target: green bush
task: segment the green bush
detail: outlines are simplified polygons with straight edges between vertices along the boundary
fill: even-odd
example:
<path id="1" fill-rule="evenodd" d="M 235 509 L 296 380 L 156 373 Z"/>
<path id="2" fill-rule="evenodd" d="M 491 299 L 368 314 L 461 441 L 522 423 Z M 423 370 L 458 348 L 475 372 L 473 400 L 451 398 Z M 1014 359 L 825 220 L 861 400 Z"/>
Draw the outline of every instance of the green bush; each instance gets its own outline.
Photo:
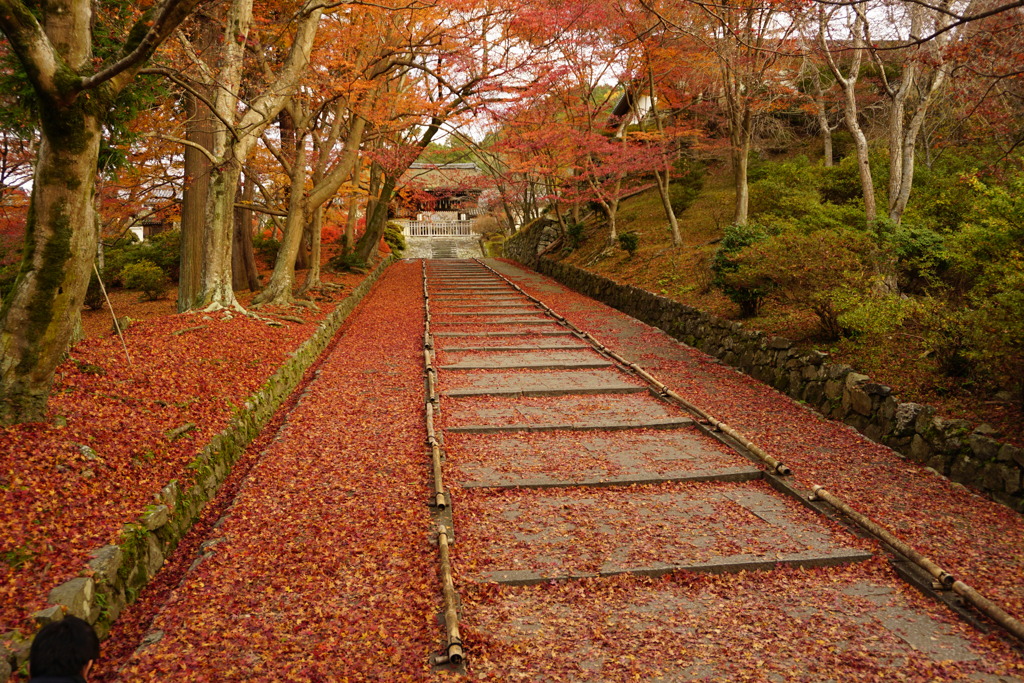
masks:
<path id="1" fill-rule="evenodd" d="M 103 307 L 104 299 L 103 292 L 99 281 L 94 270 L 90 275 L 90 279 L 84 301 L 84 305 L 91 310 L 98 310 Z"/>
<path id="2" fill-rule="evenodd" d="M 488 258 L 501 258 L 504 254 L 504 246 L 506 239 L 505 235 L 495 234 L 488 239 L 483 241 L 482 246 L 483 246 L 484 256 Z"/>
<path id="3" fill-rule="evenodd" d="M 385 242 L 396 256 L 401 256 L 406 249 L 407 245 L 403 232 L 402 226 L 396 223 L 389 222 L 386 226 L 383 237 Z"/>
<path id="4" fill-rule="evenodd" d="M 751 317 L 757 313 L 765 294 L 763 288 L 740 286 L 727 281 L 728 276 L 736 272 L 740 268 L 736 256 L 745 248 L 767 238 L 767 232 L 762 226 L 755 224 L 731 225 L 726 228 L 721 242 L 711 262 L 712 284 L 720 289 L 739 306 L 743 317 Z"/>
<path id="5" fill-rule="evenodd" d="M 130 238 L 121 238 L 105 248 L 102 273 L 105 286 L 128 286 L 121 277 L 122 271 L 129 265 L 145 261 L 161 269 L 169 281 L 177 281 L 180 261 L 180 231 L 171 231 L 156 235 L 145 241 L 139 243 L 130 232 Z"/>
<path id="6" fill-rule="evenodd" d="M 905 221 L 887 236 L 888 247 L 896 258 L 898 282 L 901 290 L 918 293 L 927 291 L 939 285 L 939 277 L 949 266 L 945 245 L 945 237 L 930 228 L 912 225 Z"/>
<path id="7" fill-rule="evenodd" d="M 675 174 L 669 187 L 669 198 L 674 214 L 678 216 L 685 212 L 698 198 L 704 186 L 706 171 L 706 165 L 702 162 L 684 156 L 679 158 L 674 165 Z"/>
<path id="8" fill-rule="evenodd" d="M 634 256 L 639 246 L 639 235 L 634 232 L 627 232 L 619 235 L 618 238 L 619 244 L 622 249 L 628 252 L 630 257 Z"/>
<path id="9" fill-rule="evenodd" d="M 328 261 L 328 268 L 337 272 L 345 272 L 364 273 L 368 272 L 368 267 L 365 261 L 353 252 L 337 254 Z"/>
<path id="10" fill-rule="evenodd" d="M 848 230 L 821 230 L 812 234 L 784 233 L 751 244 L 734 257 L 735 271 L 724 276 L 725 283 L 736 288 L 763 292 L 768 296 L 811 311 L 818 317 L 822 333 L 826 339 L 838 339 L 846 331 L 840 320 L 869 295 L 872 269 L 870 265 L 873 248 L 871 241 L 864 234 Z"/>
<path id="11" fill-rule="evenodd" d="M 142 260 L 125 266 L 119 274 L 119 278 L 126 288 L 143 291 L 144 299 L 155 301 L 163 296 L 169 284 L 169 280 L 166 274 L 159 266 L 148 260 Z"/>
<path id="12" fill-rule="evenodd" d="M 566 235 L 570 249 L 574 250 L 580 247 L 584 238 L 584 224 L 581 222 L 568 222 L 566 230 Z"/>
<path id="13" fill-rule="evenodd" d="M 273 265 L 276 261 L 278 252 L 280 248 L 280 241 L 270 236 L 265 235 L 258 231 L 253 237 L 253 248 L 255 253 L 266 263 Z"/>
<path id="14" fill-rule="evenodd" d="M 859 174 L 859 170 L 855 156 L 851 156 L 828 168 L 822 167 L 820 171 L 819 193 L 822 201 L 835 204 L 843 204 L 855 201 L 863 198 L 863 191 Z"/>

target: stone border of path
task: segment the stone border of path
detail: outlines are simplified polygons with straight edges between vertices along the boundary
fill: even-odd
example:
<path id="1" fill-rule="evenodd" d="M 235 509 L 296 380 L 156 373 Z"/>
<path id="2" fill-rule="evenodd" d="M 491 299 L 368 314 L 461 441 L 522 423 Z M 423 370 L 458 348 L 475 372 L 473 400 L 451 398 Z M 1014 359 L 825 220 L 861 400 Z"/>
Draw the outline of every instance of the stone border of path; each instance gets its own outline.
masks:
<path id="1" fill-rule="evenodd" d="M 380 263 L 324 320 L 310 338 L 303 342 L 266 382 L 260 390 L 249 398 L 224 430 L 213 438 L 186 467 L 196 473 L 195 482 L 184 491 L 175 479 L 165 485 L 135 521 L 124 525 L 120 542 L 97 549 L 80 576 L 58 585 L 48 595 L 49 607 L 32 614 L 39 627 L 73 614 L 93 624 L 103 639 L 124 608 L 135 600 L 141 590 L 157 572 L 198 518 L 201 511 L 216 494 L 231 471 L 233 464 L 282 404 L 299 385 L 304 374 L 322 354 L 340 327 L 388 266 L 397 259 L 392 255 Z M 15 670 L 28 654 L 29 637 L 15 653 L 0 653 L 0 664 L 6 659 Z"/>
<path id="2" fill-rule="evenodd" d="M 973 426 L 965 420 L 939 418 L 934 407 L 901 401 L 887 387 L 845 365 L 828 362 L 826 353 L 801 351 L 788 339 L 768 335 L 636 287 L 623 285 L 585 270 L 547 258 L 531 258 L 515 249 L 509 253 L 513 261 L 550 277 L 569 288 L 660 329 L 684 343 L 694 347 L 808 405 L 825 416 L 851 426 L 866 437 L 928 467 L 954 481 L 972 486 L 1011 508 L 1024 513 L 1024 449 L 996 440 L 988 425 Z"/>

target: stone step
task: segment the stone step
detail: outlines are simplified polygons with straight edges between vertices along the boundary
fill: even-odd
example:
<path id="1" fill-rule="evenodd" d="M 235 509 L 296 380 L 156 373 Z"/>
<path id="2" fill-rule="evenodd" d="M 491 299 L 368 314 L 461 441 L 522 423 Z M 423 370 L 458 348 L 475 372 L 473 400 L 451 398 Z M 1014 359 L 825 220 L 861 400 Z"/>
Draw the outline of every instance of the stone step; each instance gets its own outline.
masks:
<path id="1" fill-rule="evenodd" d="M 632 483 L 667 481 L 735 481 L 761 478 L 761 471 L 750 462 L 713 438 L 691 428 L 659 431 L 621 431 L 607 434 L 588 432 L 566 435 L 552 432 L 540 433 L 494 435 L 452 434 L 446 440 L 447 465 L 462 488 L 495 488 L 626 485 Z"/>
<path id="2" fill-rule="evenodd" d="M 806 567 L 827 566 L 867 560 L 872 554 L 846 546 L 852 539 L 821 525 L 819 516 L 795 501 L 781 498 L 764 482 L 664 484 L 640 488 L 514 490 L 464 497 L 459 512 L 475 522 L 471 529 L 461 528 L 460 549 L 474 558 L 476 569 L 468 571 L 468 580 L 522 585 L 562 579 L 627 574 L 654 576 L 676 571 L 728 572 L 772 568 L 782 565 Z"/>
<path id="3" fill-rule="evenodd" d="M 484 434 L 493 433 L 565 431 L 609 431 L 643 429 L 670 429 L 693 426 L 693 419 L 683 418 L 659 418 L 661 419 L 579 422 L 558 423 L 554 422 L 541 424 L 525 423 L 516 423 L 501 425 L 462 425 L 449 427 L 445 430 L 456 433 Z"/>

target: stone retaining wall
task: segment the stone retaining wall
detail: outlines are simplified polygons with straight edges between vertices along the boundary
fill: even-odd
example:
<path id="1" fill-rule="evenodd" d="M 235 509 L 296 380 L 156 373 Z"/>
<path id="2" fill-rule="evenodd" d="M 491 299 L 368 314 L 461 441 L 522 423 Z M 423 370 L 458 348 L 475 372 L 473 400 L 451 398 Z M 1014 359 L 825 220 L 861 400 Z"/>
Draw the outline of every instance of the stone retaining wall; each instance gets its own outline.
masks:
<path id="1" fill-rule="evenodd" d="M 125 526 L 119 543 L 96 549 L 82 575 L 55 587 L 48 595 L 49 607 L 32 615 L 39 626 L 62 619 L 64 614 L 72 614 L 92 622 L 103 639 L 126 605 L 134 601 L 140 591 L 157 572 L 227 477 L 235 461 L 299 384 L 303 376 L 325 349 L 342 324 L 395 257 L 389 257 L 378 266 L 320 325 L 311 337 L 305 341 L 243 406 L 224 431 L 214 437 L 187 467 L 195 472 L 194 483 L 184 489 L 176 479 L 168 483 L 135 521 Z M 6 680 L 11 670 L 20 667 L 27 657 L 30 638 L 23 638 L 8 652 L 0 644 L 0 681 Z"/>
<path id="2" fill-rule="evenodd" d="M 546 217 L 541 217 L 528 224 L 507 240 L 504 245 L 504 254 L 508 257 L 533 269 L 538 269 L 539 255 L 559 237 L 560 233 L 557 223 Z"/>
<path id="3" fill-rule="evenodd" d="M 1024 513 L 1024 449 L 997 441 L 995 432 L 985 424 L 975 428 L 966 421 L 939 418 L 932 407 L 898 400 L 890 388 L 846 366 L 830 362 L 825 354 L 797 349 L 789 340 L 768 335 L 640 289 L 623 285 L 568 264 L 534 256 L 535 268 L 574 290 L 641 320 L 812 407 L 828 417 L 854 427 L 865 436 L 960 483 L 967 484 L 990 495 L 994 499 Z"/>

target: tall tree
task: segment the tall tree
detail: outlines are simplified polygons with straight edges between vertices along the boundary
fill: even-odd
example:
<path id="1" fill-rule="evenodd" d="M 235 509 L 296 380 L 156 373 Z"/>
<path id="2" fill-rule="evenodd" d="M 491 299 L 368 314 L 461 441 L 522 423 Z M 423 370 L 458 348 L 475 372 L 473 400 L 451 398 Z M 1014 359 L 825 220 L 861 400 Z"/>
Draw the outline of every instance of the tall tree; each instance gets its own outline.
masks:
<path id="1" fill-rule="evenodd" d="M 97 65 L 93 59 L 95 27 L 92 0 L 57 0 L 29 7 L 19 0 L 0 0 L 0 29 L 20 62 L 38 101 L 40 143 L 38 148 L 23 260 L 14 287 L 0 310 L 0 424 L 43 419 L 56 365 L 66 351 L 84 299 L 97 240 L 96 217 L 93 199 L 103 119 L 118 96 L 158 47 L 198 4 L 199 0 L 165 0 L 147 11 L 128 32 L 116 57 Z"/>
<path id="2" fill-rule="evenodd" d="M 189 306 L 216 310 L 240 307 L 235 298 L 232 283 L 232 245 L 234 237 L 234 209 L 241 170 L 264 130 L 276 118 L 298 86 L 307 67 L 324 6 L 314 0 L 306 0 L 296 11 L 286 55 L 275 74 L 270 65 L 263 66 L 268 73 L 267 82 L 251 100 L 239 118 L 240 89 L 246 62 L 246 47 L 252 22 L 252 0 L 233 0 L 227 14 L 223 51 L 212 108 L 216 118 L 212 154 L 215 162 L 211 171 L 206 210 L 202 292 Z"/>

